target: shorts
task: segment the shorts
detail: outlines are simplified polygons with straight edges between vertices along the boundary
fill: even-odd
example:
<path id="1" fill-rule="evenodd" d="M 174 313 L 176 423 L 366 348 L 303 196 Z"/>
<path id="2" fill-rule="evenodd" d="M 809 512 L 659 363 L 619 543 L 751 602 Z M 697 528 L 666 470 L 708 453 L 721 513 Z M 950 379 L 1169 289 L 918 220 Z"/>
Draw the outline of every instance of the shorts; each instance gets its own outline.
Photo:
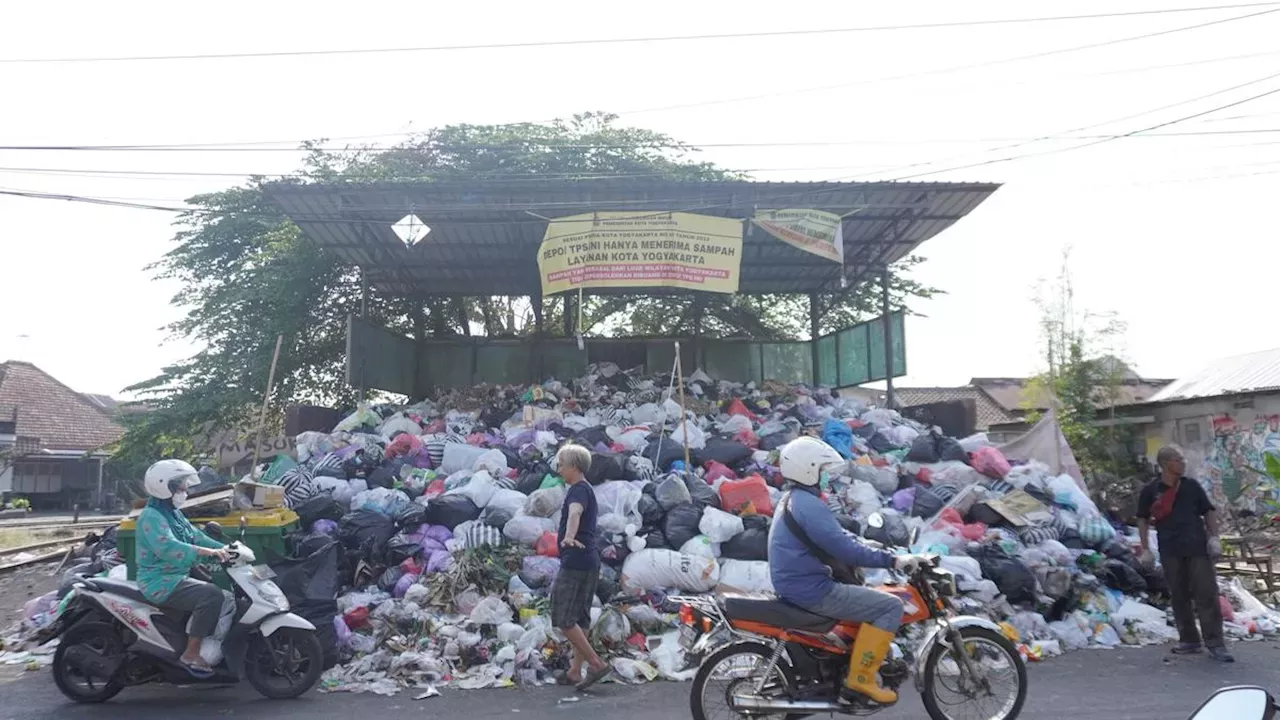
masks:
<path id="1" fill-rule="evenodd" d="M 590 615 L 599 576 L 599 567 L 588 570 L 561 569 L 554 580 L 550 596 L 550 615 L 554 628 L 564 630 L 576 625 L 587 631 L 590 626 Z"/>

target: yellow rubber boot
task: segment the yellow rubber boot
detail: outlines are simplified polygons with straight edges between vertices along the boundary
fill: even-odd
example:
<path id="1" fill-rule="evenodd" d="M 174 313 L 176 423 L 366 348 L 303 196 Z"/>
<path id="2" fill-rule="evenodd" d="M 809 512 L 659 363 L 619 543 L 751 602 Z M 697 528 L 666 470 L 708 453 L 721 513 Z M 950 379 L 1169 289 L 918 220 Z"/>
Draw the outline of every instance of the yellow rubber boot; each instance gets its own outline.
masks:
<path id="1" fill-rule="evenodd" d="M 894 634 L 865 623 L 859 629 L 851 654 L 849 670 L 845 683 L 845 690 L 842 694 L 847 697 L 851 693 L 866 697 L 881 705 L 895 704 L 898 698 L 897 693 L 879 685 L 877 674 L 888 653 Z"/>

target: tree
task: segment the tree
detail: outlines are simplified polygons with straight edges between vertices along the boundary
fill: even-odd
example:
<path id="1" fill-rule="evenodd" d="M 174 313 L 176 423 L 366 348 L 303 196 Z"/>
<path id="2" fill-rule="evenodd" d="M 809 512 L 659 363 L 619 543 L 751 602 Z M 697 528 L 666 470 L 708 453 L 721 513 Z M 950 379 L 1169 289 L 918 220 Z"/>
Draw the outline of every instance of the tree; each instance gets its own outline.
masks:
<path id="1" fill-rule="evenodd" d="M 1031 404 L 1049 403 L 1055 408 L 1057 420 L 1092 491 L 1105 498 L 1129 490 L 1129 479 L 1136 470 L 1133 458 L 1125 449 L 1133 442 L 1132 429 L 1112 423 L 1098 423 L 1115 417 L 1115 406 L 1121 404 L 1124 380 L 1132 371 L 1119 359 L 1115 341 L 1124 333 L 1125 325 L 1112 315 L 1076 311 L 1068 251 L 1064 253 L 1059 274 L 1036 299 L 1041 315 L 1040 326 L 1046 370 L 1032 380 L 1024 397 Z M 1037 413 L 1030 413 L 1028 421 L 1035 422 Z"/>
<path id="2" fill-rule="evenodd" d="M 300 230 L 266 199 L 261 178 L 237 187 L 191 198 L 192 209 L 179 218 L 174 248 L 150 267 L 158 277 L 179 281 L 184 288 L 171 301 L 187 313 L 167 329 L 174 335 L 203 346 L 197 354 L 128 389 L 147 396 L 153 411 L 131 423 L 112 463 L 120 475 L 130 476 L 144 460 L 168 453 L 187 455 L 197 450 L 177 439 L 197 437 L 212 428 L 248 427 L 253 408 L 261 402 L 276 336 L 284 338 L 271 407 L 302 401 L 350 407 L 355 397 L 344 376 L 345 318 L 360 311 L 361 293 L 358 274 L 303 240 Z M 305 164 L 290 182 L 488 180 L 526 176 L 578 178 L 609 176 L 654 176 L 694 181 L 743 178 L 740 174 L 694 159 L 695 150 L 654 131 L 616 126 L 614 116 L 596 113 L 548 124 L 456 125 L 431 130 L 392 148 L 354 147 L 343 153 L 325 152 L 320 142 L 308 144 Z M 808 336 L 807 297 L 645 296 L 588 297 L 582 306 L 583 329 L 600 334 L 687 333 L 698 323 L 707 336 L 747 335 L 784 339 Z M 373 294 L 367 311 L 374 322 L 408 335 L 418 326 L 432 336 L 529 334 L 533 330 L 527 298 L 441 298 L 419 305 Z M 831 329 L 880 314 L 877 287 L 822 298 L 830 308 L 824 326 Z M 892 289 L 899 306 L 936 292 L 898 275 Z M 562 327 L 565 302 L 544 302 L 544 328 Z M 920 261 L 914 257 L 900 264 L 905 269 Z"/>

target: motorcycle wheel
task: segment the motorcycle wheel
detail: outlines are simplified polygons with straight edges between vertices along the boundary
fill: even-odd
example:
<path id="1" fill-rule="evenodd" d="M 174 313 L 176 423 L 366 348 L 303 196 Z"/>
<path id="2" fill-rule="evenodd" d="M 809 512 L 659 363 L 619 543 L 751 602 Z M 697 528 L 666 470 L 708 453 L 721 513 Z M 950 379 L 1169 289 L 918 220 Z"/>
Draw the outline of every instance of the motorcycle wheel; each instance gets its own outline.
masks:
<path id="1" fill-rule="evenodd" d="M 245 662 L 245 678 L 256 691 L 270 699 L 292 699 L 304 694 L 315 685 L 323 671 L 323 650 L 313 631 L 308 631 L 296 628 L 280 628 L 268 638 L 256 633 L 251 639 Z"/>
<path id="2" fill-rule="evenodd" d="M 55 652 L 52 669 L 55 686 L 69 699 L 78 703 L 92 704 L 105 702 L 116 696 L 124 687 L 119 671 L 112 679 L 93 678 L 85 676 L 70 666 L 65 657 L 71 647 L 86 646 L 103 654 L 119 654 L 125 651 L 122 641 L 113 625 L 100 622 L 91 622 L 78 625 L 63 635 Z"/>
<path id="3" fill-rule="evenodd" d="M 725 646 L 709 656 L 702 662 L 694 678 L 690 696 L 690 707 L 694 720 L 710 720 L 707 711 L 708 691 L 715 698 L 723 701 L 723 709 L 740 717 L 749 717 L 732 711 L 729 704 L 730 695 L 741 682 L 756 682 L 756 673 L 751 671 L 746 678 L 731 680 L 719 690 L 707 686 L 716 670 L 733 658 L 751 661 L 758 672 L 772 656 L 772 650 L 762 643 L 744 642 Z M 774 688 L 788 693 L 797 686 L 791 669 L 784 657 L 780 659 L 774 670 Z M 753 715 L 752 718 L 784 718 L 788 720 L 799 720 L 804 714 L 785 715 Z M 714 712 L 715 717 L 719 717 L 719 712 Z"/>
<path id="4" fill-rule="evenodd" d="M 982 664 L 987 671 L 987 681 L 995 686 L 993 667 L 987 667 L 988 661 L 1003 661 L 1006 667 L 1002 673 L 1011 677 L 998 683 L 1003 686 L 1011 681 L 1017 686 L 1004 693 L 1005 698 L 992 701 L 987 698 L 981 698 L 984 720 L 1013 720 L 1018 717 L 1025 702 L 1028 688 L 1026 668 L 1014 644 L 1001 634 L 981 627 L 969 627 L 959 630 L 965 647 Z M 954 705 L 959 703 L 946 702 L 938 696 L 940 688 L 965 697 L 972 701 L 974 697 L 948 687 L 960 678 L 958 663 L 951 649 L 939 643 L 931 651 L 924 670 L 922 700 L 931 720 L 956 720 Z M 965 713 L 963 717 L 972 718 L 973 714 Z"/>

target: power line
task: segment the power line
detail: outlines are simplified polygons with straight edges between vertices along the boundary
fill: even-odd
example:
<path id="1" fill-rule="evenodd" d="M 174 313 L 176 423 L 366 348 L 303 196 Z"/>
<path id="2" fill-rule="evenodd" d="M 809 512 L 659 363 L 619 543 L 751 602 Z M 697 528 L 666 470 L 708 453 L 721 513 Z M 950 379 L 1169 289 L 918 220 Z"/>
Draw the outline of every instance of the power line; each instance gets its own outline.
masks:
<path id="1" fill-rule="evenodd" d="M 476 50 L 515 49 L 649 43 L 828 35 L 871 32 L 972 27 L 1119 18 L 1216 11 L 1275 6 L 1278 2 L 1255 2 L 1220 5 L 1090 14 L 870 26 L 843 28 L 831 28 L 617 38 L 536 41 L 385 48 L 328 49 L 318 50 L 116 56 L 31 58 L 1 58 L 0 64 L 30 64 L 168 61 L 359 55 Z"/>

